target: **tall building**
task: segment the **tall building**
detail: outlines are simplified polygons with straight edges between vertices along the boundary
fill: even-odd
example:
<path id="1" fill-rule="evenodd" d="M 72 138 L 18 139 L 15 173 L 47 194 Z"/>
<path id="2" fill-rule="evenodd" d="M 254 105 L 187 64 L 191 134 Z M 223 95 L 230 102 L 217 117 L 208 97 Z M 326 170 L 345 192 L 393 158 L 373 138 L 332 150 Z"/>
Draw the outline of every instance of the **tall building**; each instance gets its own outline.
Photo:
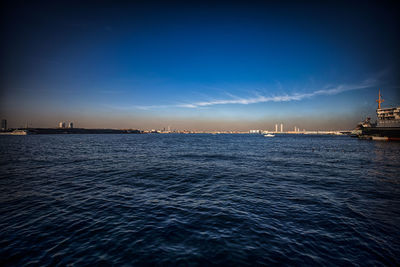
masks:
<path id="1" fill-rule="evenodd" d="M 2 119 L 1 122 L 1 131 L 6 131 L 7 129 L 7 120 L 6 119 Z"/>
<path id="2" fill-rule="evenodd" d="M 64 122 L 59 122 L 59 128 L 66 128 L 66 123 Z"/>
<path id="3" fill-rule="evenodd" d="M 73 126 L 73 122 L 70 122 L 68 126 L 68 128 L 71 128 L 72 130 Z"/>
<path id="4" fill-rule="evenodd" d="M 281 122 L 280 127 L 280 132 L 283 132 L 283 124 Z"/>
<path id="5" fill-rule="evenodd" d="M 278 124 L 275 124 L 275 132 L 278 132 Z"/>

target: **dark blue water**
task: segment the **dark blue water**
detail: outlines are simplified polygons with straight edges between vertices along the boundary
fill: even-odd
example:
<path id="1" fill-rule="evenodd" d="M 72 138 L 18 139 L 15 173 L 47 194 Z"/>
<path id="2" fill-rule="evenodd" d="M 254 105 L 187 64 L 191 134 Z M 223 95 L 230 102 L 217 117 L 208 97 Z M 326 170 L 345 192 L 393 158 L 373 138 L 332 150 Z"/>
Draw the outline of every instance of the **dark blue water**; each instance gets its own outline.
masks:
<path id="1" fill-rule="evenodd" d="M 150 134 L 146 135 L 68 135 L 0 136 L 0 251 L 1 265 L 117 265 L 221 265 L 287 264 L 292 265 L 400 265 L 400 143 L 362 141 L 346 137 L 324 136 L 281 136 L 266 138 L 260 135 L 165 135 Z"/>

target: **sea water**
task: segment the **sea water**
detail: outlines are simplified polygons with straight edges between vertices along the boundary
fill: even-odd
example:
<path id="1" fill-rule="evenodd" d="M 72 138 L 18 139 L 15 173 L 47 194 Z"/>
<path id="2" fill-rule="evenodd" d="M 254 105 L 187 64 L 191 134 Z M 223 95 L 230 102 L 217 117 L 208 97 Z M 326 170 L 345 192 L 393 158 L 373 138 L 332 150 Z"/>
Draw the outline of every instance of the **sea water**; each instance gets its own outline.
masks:
<path id="1" fill-rule="evenodd" d="M 301 265 L 400 265 L 400 143 L 365 141 L 342 136 L 277 135 L 273 138 L 266 138 L 261 135 L 233 134 L 171 134 L 111 135 L 54 135 L 0 136 L 0 253 L 1 265 L 117 265 L 270 265 L 274 264 Z"/>

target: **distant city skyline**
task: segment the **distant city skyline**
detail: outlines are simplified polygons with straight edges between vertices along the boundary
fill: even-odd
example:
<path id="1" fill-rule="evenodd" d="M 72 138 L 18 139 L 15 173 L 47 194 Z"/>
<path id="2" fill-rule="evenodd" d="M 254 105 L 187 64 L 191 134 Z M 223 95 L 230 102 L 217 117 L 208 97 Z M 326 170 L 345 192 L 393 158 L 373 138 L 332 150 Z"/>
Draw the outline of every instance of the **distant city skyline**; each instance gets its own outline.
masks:
<path id="1" fill-rule="evenodd" d="M 303 129 L 312 130 L 349 130 L 366 117 L 375 117 L 376 99 L 380 88 L 387 107 L 400 105 L 399 49 L 400 45 L 398 7 L 388 1 L 374 2 L 342 2 L 330 1 L 323 3 L 283 1 L 251 2 L 189 3 L 169 1 L 164 3 L 114 3 L 103 1 L 95 4 L 62 2 L 47 4 L 30 3 L 24 4 L 10 1 L 3 5 L 0 90 L 0 119 L 6 119 L 10 128 L 28 125 L 35 127 L 57 127 L 59 122 L 74 122 L 73 127 L 94 128 L 170 129 L 206 131 L 247 131 L 251 129 L 272 130 L 283 122 L 285 130 Z"/>

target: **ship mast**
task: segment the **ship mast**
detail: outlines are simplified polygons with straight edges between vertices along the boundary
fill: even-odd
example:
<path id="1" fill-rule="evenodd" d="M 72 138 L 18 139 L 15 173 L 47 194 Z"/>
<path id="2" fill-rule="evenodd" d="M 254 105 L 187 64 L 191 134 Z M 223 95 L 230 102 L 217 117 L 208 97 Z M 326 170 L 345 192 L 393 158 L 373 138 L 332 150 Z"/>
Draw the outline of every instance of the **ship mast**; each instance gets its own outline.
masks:
<path id="1" fill-rule="evenodd" d="M 379 88 L 378 98 L 379 99 L 375 101 L 378 103 L 378 109 L 381 109 L 381 103 L 385 102 L 384 101 L 384 100 L 381 95 L 380 90 Z"/>

